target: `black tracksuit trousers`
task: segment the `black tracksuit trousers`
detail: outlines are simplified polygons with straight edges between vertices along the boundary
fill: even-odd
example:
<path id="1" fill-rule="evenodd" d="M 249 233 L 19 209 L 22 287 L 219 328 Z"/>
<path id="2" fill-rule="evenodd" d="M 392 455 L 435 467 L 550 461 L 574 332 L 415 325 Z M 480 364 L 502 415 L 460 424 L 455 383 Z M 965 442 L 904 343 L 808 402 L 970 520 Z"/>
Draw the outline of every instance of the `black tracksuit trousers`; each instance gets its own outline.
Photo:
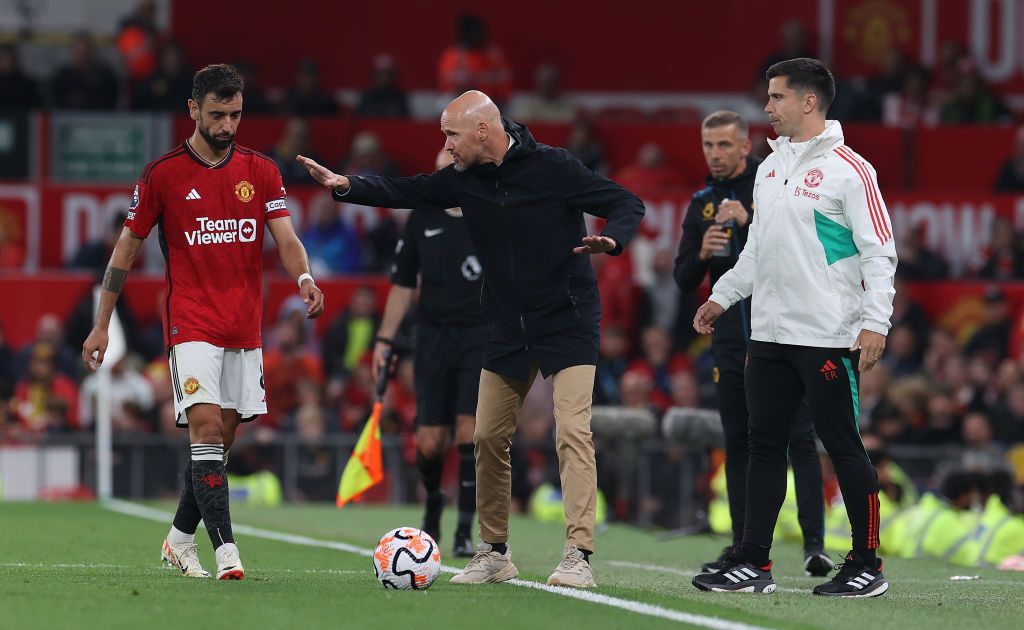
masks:
<path id="1" fill-rule="evenodd" d="M 726 482 L 733 533 L 733 546 L 740 546 L 743 536 L 747 496 L 746 488 L 749 457 L 749 421 L 744 379 L 744 366 L 747 352 L 746 343 L 741 340 L 731 343 L 715 340 L 711 348 L 715 363 L 717 395 L 724 432 L 726 457 L 725 462 Z M 822 551 L 824 546 L 824 504 L 821 466 L 818 455 L 812 421 L 805 404 L 801 406 L 789 437 L 788 456 L 794 471 L 798 509 L 798 520 L 802 531 L 805 551 Z"/>
<path id="2" fill-rule="evenodd" d="M 878 545 L 878 485 L 876 472 L 863 446 L 859 431 L 859 375 L 857 368 L 859 353 L 847 349 L 798 346 L 751 341 L 745 373 L 747 400 L 750 416 L 750 459 L 747 477 L 747 496 L 743 550 L 745 556 L 766 555 L 771 545 L 775 525 L 786 491 L 786 457 L 793 425 L 802 401 L 806 401 L 817 434 L 832 460 L 851 522 L 853 550 L 865 559 L 873 559 Z"/>

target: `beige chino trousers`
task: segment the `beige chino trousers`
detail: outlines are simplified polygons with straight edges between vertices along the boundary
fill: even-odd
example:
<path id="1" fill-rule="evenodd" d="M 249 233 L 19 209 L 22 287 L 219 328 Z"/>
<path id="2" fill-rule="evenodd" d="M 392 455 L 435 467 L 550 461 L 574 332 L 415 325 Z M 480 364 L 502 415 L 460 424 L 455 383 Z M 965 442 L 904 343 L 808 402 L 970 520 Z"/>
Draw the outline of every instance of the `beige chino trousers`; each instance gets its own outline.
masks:
<path id="1" fill-rule="evenodd" d="M 596 368 L 592 365 L 580 365 L 563 369 L 553 376 L 556 444 L 564 505 L 567 545 L 594 552 L 594 537 L 597 483 L 595 453 L 590 427 L 593 388 Z M 526 381 L 517 381 L 487 370 L 481 370 L 474 442 L 475 447 L 477 482 L 477 505 L 481 539 L 488 543 L 506 543 L 509 537 L 509 517 L 511 501 L 511 477 L 510 446 L 517 426 L 518 414 L 537 373 L 535 365 Z"/>

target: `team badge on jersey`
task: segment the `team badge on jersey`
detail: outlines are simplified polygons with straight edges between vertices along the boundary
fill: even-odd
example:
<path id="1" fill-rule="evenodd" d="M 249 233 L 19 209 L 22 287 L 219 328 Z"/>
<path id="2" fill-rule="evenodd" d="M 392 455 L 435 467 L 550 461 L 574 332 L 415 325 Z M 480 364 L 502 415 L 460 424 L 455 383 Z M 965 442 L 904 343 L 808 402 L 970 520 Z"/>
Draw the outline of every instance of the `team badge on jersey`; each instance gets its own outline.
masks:
<path id="1" fill-rule="evenodd" d="M 823 174 L 821 170 L 817 169 L 812 169 L 806 174 L 805 179 L 805 185 L 812 188 L 819 186 L 823 180 Z"/>
<path id="2" fill-rule="evenodd" d="M 199 387 L 199 381 L 194 377 L 190 377 L 184 382 L 183 388 L 186 394 L 191 395 L 198 391 Z"/>
<path id="3" fill-rule="evenodd" d="M 247 181 L 241 180 L 235 187 L 235 194 L 238 199 L 243 202 L 246 203 L 250 202 L 254 197 L 255 191 L 254 186 Z"/>
<path id="4" fill-rule="evenodd" d="M 704 207 L 702 210 L 702 215 L 704 219 L 710 219 L 714 216 L 715 212 L 714 205 L 709 202 Z"/>

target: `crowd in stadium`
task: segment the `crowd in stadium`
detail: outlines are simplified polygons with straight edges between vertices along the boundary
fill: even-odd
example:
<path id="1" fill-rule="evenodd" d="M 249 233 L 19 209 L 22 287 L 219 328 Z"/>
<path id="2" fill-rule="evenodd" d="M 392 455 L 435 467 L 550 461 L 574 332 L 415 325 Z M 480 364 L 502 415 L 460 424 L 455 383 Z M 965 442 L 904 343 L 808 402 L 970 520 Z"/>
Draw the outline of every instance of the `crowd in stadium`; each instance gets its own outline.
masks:
<path id="1" fill-rule="evenodd" d="M 912 233 L 898 235 L 900 262 L 893 326 L 880 367 L 862 376 L 860 428 L 886 445 L 952 445 L 962 447 L 959 466 L 980 471 L 1003 469 L 1012 460 L 1024 475 L 1024 359 L 1020 338 L 1024 323 L 1012 310 L 999 282 L 1024 279 L 1024 244 L 1009 224 L 997 221 L 986 261 L 966 275 L 994 283 L 984 293 L 981 322 L 955 330 L 932 318 L 903 289 L 903 283 L 947 279 L 949 265 Z M 623 257 L 595 256 L 604 312 L 594 404 L 649 408 L 660 414 L 672 407 L 716 407 L 708 342 L 695 334 L 690 324 L 701 297 L 681 294 L 672 277 L 674 251 L 656 249 L 642 233 Z M 382 305 L 374 290 L 358 289 L 344 310 L 319 337 L 304 316 L 302 300 L 288 300 L 264 332 L 266 381 L 270 411 L 252 430 L 266 436 L 285 431 L 315 440 L 326 433 L 357 431 L 373 403 L 369 356 Z M 41 86 L 22 75 L 15 46 L 0 46 L 0 105 L 19 108 L 179 111 L 192 87 L 187 50 L 154 26 L 152 2 L 125 18 L 115 42 L 123 66 L 118 72 L 98 58 L 89 34 L 75 36 L 71 62 Z M 35 341 L 11 348 L 0 329 L 0 443 L 32 442 L 44 434 L 91 430 L 94 417 L 96 376 L 87 376 L 80 360 L 81 344 L 91 325 L 90 305 L 84 304 L 66 322 L 53 315 L 40 320 Z M 842 79 L 830 118 L 898 126 L 1009 123 L 1016 118 L 982 79 L 964 50 L 951 44 L 942 48 L 941 63 L 928 69 L 894 50 L 880 75 L 864 79 Z M 558 69 L 548 64 L 538 68 L 535 93 L 512 100 L 510 71 L 499 45 L 488 40 L 485 23 L 469 15 L 460 22 L 460 37 L 438 61 L 438 91 L 451 94 L 475 86 L 512 105 L 509 115 L 527 120 L 574 122 L 568 148 L 596 171 L 607 170 L 606 155 L 587 117 L 578 118 L 571 96 L 560 91 Z M 120 310 L 131 352 L 113 370 L 114 427 L 119 432 L 175 433 L 171 383 L 158 322 L 144 329 L 135 325 L 129 309 Z M 308 117 L 336 115 L 343 106 L 319 79 L 315 61 L 300 62 L 293 86 L 276 90 L 261 90 L 258 69 L 242 61 L 235 62 L 246 75 L 245 113 L 270 113 L 291 117 L 281 141 L 266 150 L 280 165 L 286 183 L 309 183 L 292 156 L 308 150 Z M 330 210 L 320 212 L 301 235 L 316 275 L 387 272 L 400 219 L 384 221 L 369 233 L 357 233 Z M 355 111 L 362 116 L 409 116 L 409 106 L 393 59 L 383 55 L 375 61 L 373 86 L 363 92 Z M 632 164 L 609 175 L 627 187 L 685 186 L 693 183 L 666 163 L 657 144 L 645 146 Z M 410 435 L 415 415 L 411 357 L 401 359 L 386 401 L 384 431 Z M 338 173 L 402 175 L 371 133 L 357 135 Z M 105 266 L 124 217 L 117 217 L 107 238 L 84 246 L 68 266 L 98 272 Z M 1024 190 L 1024 138 L 1021 134 L 1018 150 L 991 179 L 998 190 Z M 762 63 L 813 54 L 798 23 L 785 26 L 778 51 Z M 525 412 L 534 427 L 520 439 L 550 435 L 554 422 L 539 403 Z M 759 116 L 766 81 L 757 79 L 751 89 L 749 116 Z"/>

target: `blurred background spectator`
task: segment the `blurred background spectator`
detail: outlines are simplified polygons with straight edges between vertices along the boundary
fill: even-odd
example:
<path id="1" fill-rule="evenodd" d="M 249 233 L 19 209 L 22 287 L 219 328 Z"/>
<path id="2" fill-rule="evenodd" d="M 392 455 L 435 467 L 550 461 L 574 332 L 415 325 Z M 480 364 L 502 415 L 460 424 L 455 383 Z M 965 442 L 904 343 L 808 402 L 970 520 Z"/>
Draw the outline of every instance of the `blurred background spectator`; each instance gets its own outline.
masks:
<path id="1" fill-rule="evenodd" d="M 398 174 L 396 166 L 388 154 L 381 149 L 380 142 L 377 135 L 371 131 L 361 131 L 353 139 L 350 152 L 339 163 L 337 172 L 342 172 L 354 175 L 373 175 L 394 176 Z"/>
<path id="2" fill-rule="evenodd" d="M 361 246 L 358 234 L 343 221 L 335 204 L 324 204 L 313 210 L 314 216 L 309 226 L 301 235 L 310 261 L 311 271 L 317 276 L 357 273 L 363 270 Z"/>
<path id="3" fill-rule="evenodd" d="M 606 175 L 608 170 L 603 143 L 596 137 L 593 123 L 589 119 L 580 117 L 573 121 L 566 144 L 566 149 L 588 167 L 601 174 Z"/>
<path id="4" fill-rule="evenodd" d="M 37 83 L 25 75 L 21 69 L 17 47 L 13 44 L 0 44 L 0 109 L 18 111 L 36 109 L 42 106 L 42 100 Z"/>
<path id="5" fill-rule="evenodd" d="M 119 84 L 113 71 L 108 64 L 97 58 L 95 46 L 92 37 L 89 33 L 81 32 L 74 35 L 70 50 L 71 55 L 70 63 L 58 68 L 50 84 L 50 89 L 55 107 L 63 109 L 92 110 L 109 110 L 117 107 L 119 96 Z"/>
<path id="6" fill-rule="evenodd" d="M 156 23 L 157 6 L 155 0 L 143 0 L 137 4 L 136 8 L 121 21 L 115 41 L 123 65 L 130 80 L 136 82 L 144 80 L 152 75 L 157 70 L 161 36 Z"/>
<path id="7" fill-rule="evenodd" d="M 512 80 L 512 71 L 501 48 L 490 40 L 486 22 L 479 16 L 472 14 L 464 14 L 458 20 L 458 41 L 444 50 L 438 61 L 438 88 L 443 94 L 453 96 L 472 89 L 480 90 L 486 93 L 500 106 L 507 102 L 511 96 Z"/>
<path id="8" fill-rule="evenodd" d="M 685 180 L 681 173 L 667 163 L 662 149 L 657 143 L 649 142 L 641 146 L 633 163 L 622 168 L 615 176 L 615 180 L 630 189 L 643 192 L 648 192 L 669 189 L 680 186 Z"/>
<path id="9" fill-rule="evenodd" d="M 183 48 L 177 42 L 169 41 L 160 47 L 158 55 L 158 64 L 154 72 L 145 77 L 137 86 L 132 101 L 134 109 L 153 111 L 169 111 L 183 113 L 187 111 L 187 104 L 182 97 L 186 94 L 191 94 L 192 72 L 187 65 Z"/>
<path id="10" fill-rule="evenodd" d="M 251 62 L 246 59 L 236 59 L 233 64 L 245 82 L 245 88 L 243 98 L 243 109 L 246 114 L 255 114 L 260 115 L 274 112 L 276 107 L 268 98 L 261 84 L 260 77 Z"/>
<path id="11" fill-rule="evenodd" d="M 535 72 L 534 87 L 533 93 L 517 101 L 516 106 L 512 111 L 512 116 L 518 120 L 542 122 L 570 122 L 575 118 L 576 108 L 570 99 L 563 94 L 561 87 L 561 75 L 556 65 L 548 63 L 538 66 Z"/>
<path id="12" fill-rule="evenodd" d="M 373 61 L 371 87 L 362 92 L 357 110 L 359 116 L 385 118 L 389 117 L 404 118 L 409 116 L 408 96 L 399 86 L 397 80 L 397 70 L 393 56 L 383 53 L 376 56 Z"/>
<path id="13" fill-rule="evenodd" d="M 312 116 L 329 116 L 338 113 L 338 105 L 330 94 L 325 91 L 320 82 L 319 66 L 316 61 L 309 59 L 303 59 L 299 64 L 294 84 L 286 94 L 283 105 L 284 112 L 291 116 L 305 117 Z"/>
<path id="14" fill-rule="evenodd" d="M 281 173 L 282 179 L 284 184 L 305 183 L 309 175 L 307 170 L 295 160 L 296 156 L 300 154 L 320 162 L 322 158 L 309 147 L 310 131 L 308 121 L 303 117 L 291 116 L 287 121 L 281 136 L 275 144 L 267 152 L 267 156 L 274 161 Z"/>

